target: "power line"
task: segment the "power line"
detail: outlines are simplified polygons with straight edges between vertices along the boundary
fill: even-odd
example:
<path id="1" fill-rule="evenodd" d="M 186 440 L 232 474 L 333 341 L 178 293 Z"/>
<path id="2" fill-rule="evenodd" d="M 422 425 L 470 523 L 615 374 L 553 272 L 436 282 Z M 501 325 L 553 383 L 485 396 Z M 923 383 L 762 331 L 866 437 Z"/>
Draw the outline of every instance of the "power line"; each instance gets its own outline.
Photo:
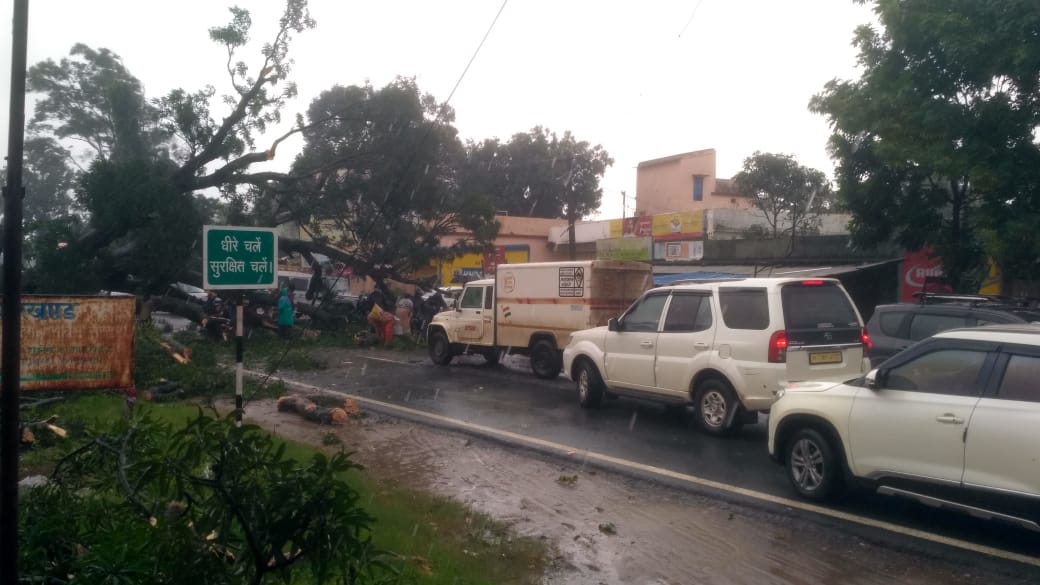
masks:
<path id="1" fill-rule="evenodd" d="M 680 32 L 678 36 L 680 39 L 686 31 L 689 26 L 692 22 L 703 0 L 698 0 L 697 4 L 695 5 L 694 9 L 689 18 Z"/>
<path id="2" fill-rule="evenodd" d="M 480 42 L 469 60 L 453 88 L 444 103 L 445 107 L 450 102 L 454 94 L 460 85 L 467 73 L 470 67 L 481 50 L 484 44 L 498 20 L 509 0 L 503 0 L 503 2 Z"/>

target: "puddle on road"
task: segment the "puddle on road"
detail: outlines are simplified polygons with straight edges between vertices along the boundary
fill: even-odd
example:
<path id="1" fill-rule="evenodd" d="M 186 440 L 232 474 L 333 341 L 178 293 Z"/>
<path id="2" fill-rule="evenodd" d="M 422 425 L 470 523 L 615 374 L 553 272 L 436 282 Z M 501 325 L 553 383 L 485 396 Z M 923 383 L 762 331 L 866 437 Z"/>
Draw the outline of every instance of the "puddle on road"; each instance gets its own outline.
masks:
<path id="1" fill-rule="evenodd" d="M 519 534 L 548 538 L 558 550 L 554 573 L 546 576 L 545 583 L 555 585 L 717 585 L 756 584 L 817 585 L 930 585 L 990 583 L 964 567 L 884 548 L 816 524 L 702 497 L 583 466 L 579 451 L 572 462 L 558 462 L 483 440 L 377 415 L 339 427 L 317 426 L 276 411 L 272 400 L 249 404 L 246 417 L 288 438 L 319 445 L 324 434 L 334 430 L 363 465 L 377 478 L 425 489 L 454 498 L 511 525 Z"/>

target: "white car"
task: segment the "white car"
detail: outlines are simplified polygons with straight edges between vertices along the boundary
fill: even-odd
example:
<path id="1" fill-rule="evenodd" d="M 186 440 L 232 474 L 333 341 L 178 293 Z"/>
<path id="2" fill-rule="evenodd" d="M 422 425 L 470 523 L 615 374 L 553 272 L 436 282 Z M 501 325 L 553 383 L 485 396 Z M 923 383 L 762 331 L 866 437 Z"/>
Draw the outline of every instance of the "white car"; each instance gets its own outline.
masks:
<path id="1" fill-rule="evenodd" d="M 700 428 L 711 434 L 723 434 L 738 429 L 746 422 L 756 422 L 758 412 L 768 410 L 777 398 L 782 380 L 841 379 L 860 375 L 870 368 L 863 349 L 868 342 L 861 317 L 840 282 L 834 279 L 748 278 L 661 287 L 646 292 L 620 318 L 611 320 L 606 326 L 573 333 L 563 353 L 564 371 L 576 383 L 582 407 L 598 406 L 605 394 L 626 395 L 683 406 L 693 404 Z"/>
<path id="2" fill-rule="evenodd" d="M 977 516 L 999 518 L 1040 532 L 1040 325 L 1005 325 L 944 331 L 896 355 L 865 376 L 842 384 L 800 383 L 788 385 L 769 416 L 769 450 L 774 459 L 787 466 L 789 479 L 797 492 L 807 499 L 824 500 L 838 495 L 849 480 L 865 484 L 882 494 L 907 497 L 928 505 L 952 508 Z"/>

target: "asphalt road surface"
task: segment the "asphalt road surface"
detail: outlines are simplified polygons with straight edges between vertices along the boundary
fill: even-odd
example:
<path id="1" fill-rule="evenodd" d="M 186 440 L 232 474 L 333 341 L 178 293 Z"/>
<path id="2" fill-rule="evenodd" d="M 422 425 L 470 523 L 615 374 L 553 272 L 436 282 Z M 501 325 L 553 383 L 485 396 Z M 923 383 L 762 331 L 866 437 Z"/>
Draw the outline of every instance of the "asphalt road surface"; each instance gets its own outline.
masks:
<path id="1" fill-rule="evenodd" d="M 628 399 L 606 400 L 599 409 L 580 409 L 572 382 L 563 378 L 547 382 L 532 376 L 523 357 L 507 358 L 502 366 L 488 367 L 480 357 L 460 357 L 448 367 L 435 366 L 421 353 L 344 351 L 327 353 L 329 369 L 285 374 L 286 378 L 476 425 L 571 448 L 573 457 L 580 457 L 586 451 L 738 488 L 722 495 L 740 500 L 740 489 L 797 501 L 782 468 L 771 461 L 766 450 L 766 417 L 730 438 L 712 438 L 698 432 L 689 418 L 652 403 Z M 900 526 L 899 532 L 830 517 L 825 519 L 843 530 L 855 531 L 903 550 L 919 550 L 928 555 L 953 556 L 974 555 L 973 547 L 1009 553 L 1009 558 L 1027 559 L 1026 564 L 991 554 L 979 554 L 977 562 L 994 564 L 998 570 L 1040 580 L 1040 535 L 1020 528 L 927 507 L 903 500 L 856 490 L 827 509 Z M 973 545 L 967 549 L 942 545 L 943 539 L 955 539 Z M 925 540 L 911 535 L 916 530 L 931 536 Z M 702 484 L 693 489 L 712 492 Z"/>

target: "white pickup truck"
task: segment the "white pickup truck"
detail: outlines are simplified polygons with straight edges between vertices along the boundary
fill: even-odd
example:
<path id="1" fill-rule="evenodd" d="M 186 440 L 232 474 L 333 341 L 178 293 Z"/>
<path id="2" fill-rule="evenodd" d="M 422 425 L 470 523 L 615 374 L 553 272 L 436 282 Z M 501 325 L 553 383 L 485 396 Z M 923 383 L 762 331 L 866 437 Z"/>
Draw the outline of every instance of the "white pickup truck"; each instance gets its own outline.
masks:
<path id="1" fill-rule="evenodd" d="M 430 324 L 428 334 L 430 357 L 438 365 L 448 365 L 457 354 L 481 354 L 490 364 L 496 364 L 506 352 L 530 356 L 533 372 L 541 378 L 554 379 L 562 369 L 562 350 L 572 332 L 602 325 L 620 314 L 652 284 L 651 265 L 639 262 L 606 260 L 514 264 L 500 265 L 493 279 L 478 280 L 467 283 L 455 308 L 436 315 Z"/>

